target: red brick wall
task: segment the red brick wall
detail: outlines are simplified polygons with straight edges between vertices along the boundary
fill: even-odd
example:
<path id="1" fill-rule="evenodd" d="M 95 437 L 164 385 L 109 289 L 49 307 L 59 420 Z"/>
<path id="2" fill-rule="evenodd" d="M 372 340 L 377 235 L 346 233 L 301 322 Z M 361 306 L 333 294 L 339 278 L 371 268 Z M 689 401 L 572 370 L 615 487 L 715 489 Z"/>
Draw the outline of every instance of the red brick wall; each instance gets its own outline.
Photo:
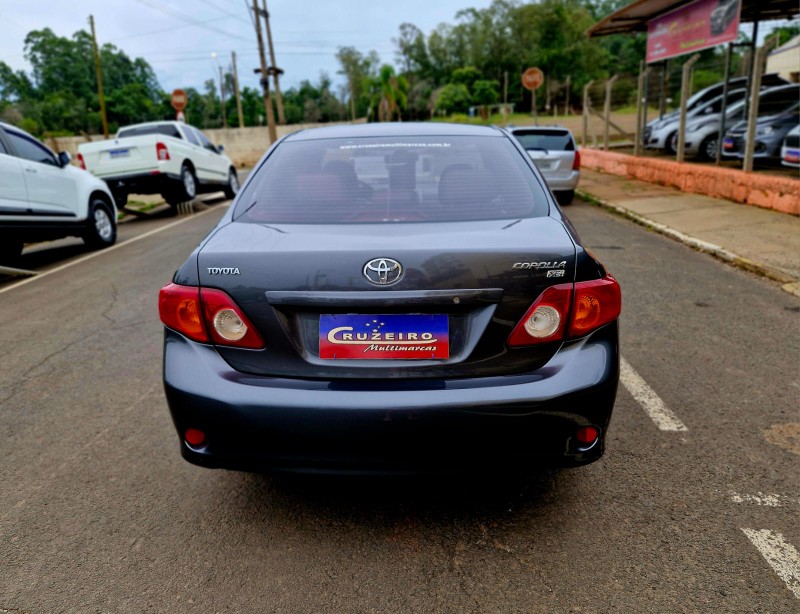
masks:
<path id="1" fill-rule="evenodd" d="M 675 162 L 583 148 L 581 152 L 581 165 L 591 169 L 663 185 L 672 186 L 686 192 L 696 193 L 775 210 L 800 216 L 800 180 L 746 172 L 739 170 L 718 168 L 714 166 Z"/>

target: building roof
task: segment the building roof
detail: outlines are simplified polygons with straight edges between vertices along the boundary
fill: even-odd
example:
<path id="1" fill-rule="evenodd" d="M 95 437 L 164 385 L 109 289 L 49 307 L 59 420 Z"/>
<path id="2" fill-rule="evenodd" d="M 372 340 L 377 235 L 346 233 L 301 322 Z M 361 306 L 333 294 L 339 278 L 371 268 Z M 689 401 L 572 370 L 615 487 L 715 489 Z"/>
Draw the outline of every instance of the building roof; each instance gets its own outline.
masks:
<path id="1" fill-rule="evenodd" d="M 622 33 L 646 32 L 649 21 L 663 14 L 680 7 L 690 4 L 692 0 L 634 0 L 632 3 L 605 17 L 587 31 L 587 36 L 596 37 Z M 795 0 L 741 0 L 741 8 L 740 23 L 746 23 L 778 19 L 790 19 L 800 14 L 800 4 Z"/>

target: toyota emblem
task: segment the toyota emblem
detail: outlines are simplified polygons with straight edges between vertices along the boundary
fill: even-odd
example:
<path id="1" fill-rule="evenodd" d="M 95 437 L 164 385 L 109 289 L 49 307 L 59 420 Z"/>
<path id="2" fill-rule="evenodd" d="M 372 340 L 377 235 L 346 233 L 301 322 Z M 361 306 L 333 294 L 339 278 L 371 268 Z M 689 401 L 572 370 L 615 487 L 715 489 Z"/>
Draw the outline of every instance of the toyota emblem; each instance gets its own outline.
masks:
<path id="1" fill-rule="evenodd" d="M 363 269 L 363 273 L 366 279 L 370 282 L 377 285 L 390 285 L 399 281 L 402 275 L 403 270 L 401 264 L 395 260 L 388 258 L 376 258 L 366 263 Z"/>

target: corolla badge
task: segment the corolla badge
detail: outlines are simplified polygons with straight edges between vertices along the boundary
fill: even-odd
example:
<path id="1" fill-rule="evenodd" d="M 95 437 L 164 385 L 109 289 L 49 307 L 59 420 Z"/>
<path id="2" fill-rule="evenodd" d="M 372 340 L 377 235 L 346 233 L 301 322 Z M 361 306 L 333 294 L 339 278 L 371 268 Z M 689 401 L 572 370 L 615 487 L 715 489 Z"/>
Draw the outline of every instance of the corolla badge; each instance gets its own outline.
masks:
<path id="1" fill-rule="evenodd" d="M 390 285 L 399 281 L 402 275 L 403 269 L 400 263 L 394 259 L 386 258 L 376 258 L 366 263 L 363 269 L 363 273 L 366 279 L 370 282 L 377 285 Z"/>

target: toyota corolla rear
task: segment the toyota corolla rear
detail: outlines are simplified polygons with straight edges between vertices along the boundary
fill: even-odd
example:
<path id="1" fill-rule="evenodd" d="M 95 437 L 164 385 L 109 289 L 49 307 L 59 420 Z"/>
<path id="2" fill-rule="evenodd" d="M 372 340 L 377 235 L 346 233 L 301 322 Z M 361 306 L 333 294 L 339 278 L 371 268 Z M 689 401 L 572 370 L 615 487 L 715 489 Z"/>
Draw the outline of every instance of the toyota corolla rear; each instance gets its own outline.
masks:
<path id="1" fill-rule="evenodd" d="M 160 294 L 159 305 L 165 332 L 164 382 L 184 458 L 208 467 L 313 471 L 408 472 L 486 468 L 521 469 L 539 458 L 575 466 L 601 457 L 618 381 L 617 322 L 621 301 L 618 283 L 578 242 L 524 151 L 507 134 L 487 128 L 405 124 L 324 129 L 298 133 L 279 142 L 253 173 L 235 204 Z"/>

